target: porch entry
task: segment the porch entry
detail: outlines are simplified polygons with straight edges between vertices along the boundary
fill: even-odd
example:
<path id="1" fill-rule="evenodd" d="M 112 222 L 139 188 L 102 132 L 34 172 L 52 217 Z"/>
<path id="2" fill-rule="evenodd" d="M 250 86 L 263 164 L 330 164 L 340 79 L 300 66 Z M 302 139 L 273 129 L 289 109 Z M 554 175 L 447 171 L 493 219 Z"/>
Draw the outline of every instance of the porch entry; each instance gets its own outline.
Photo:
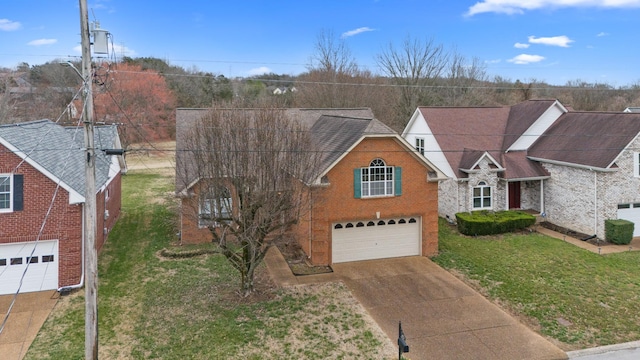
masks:
<path id="1" fill-rule="evenodd" d="M 521 209 L 521 181 L 516 181 L 514 182 L 508 182 L 508 187 L 509 209 Z"/>

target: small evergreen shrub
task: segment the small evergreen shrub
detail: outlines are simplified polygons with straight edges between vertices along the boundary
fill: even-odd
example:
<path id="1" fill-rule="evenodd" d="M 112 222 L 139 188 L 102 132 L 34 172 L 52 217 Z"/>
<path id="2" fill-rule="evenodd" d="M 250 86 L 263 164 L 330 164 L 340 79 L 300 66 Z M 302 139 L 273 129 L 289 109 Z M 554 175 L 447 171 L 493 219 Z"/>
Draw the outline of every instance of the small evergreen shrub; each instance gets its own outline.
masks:
<path id="1" fill-rule="evenodd" d="M 502 211 L 496 212 L 486 210 L 467 212 L 456 213 L 458 231 L 463 234 L 472 236 L 479 235 L 487 235 L 511 232 L 525 228 L 534 224 L 536 219 L 533 215 L 517 211 Z"/>
<path id="2" fill-rule="evenodd" d="M 610 242 L 615 244 L 624 245 L 628 245 L 631 241 L 633 237 L 634 227 L 634 223 L 630 221 L 622 219 L 615 220 L 611 219 L 609 220 L 605 220 L 605 239 Z"/>

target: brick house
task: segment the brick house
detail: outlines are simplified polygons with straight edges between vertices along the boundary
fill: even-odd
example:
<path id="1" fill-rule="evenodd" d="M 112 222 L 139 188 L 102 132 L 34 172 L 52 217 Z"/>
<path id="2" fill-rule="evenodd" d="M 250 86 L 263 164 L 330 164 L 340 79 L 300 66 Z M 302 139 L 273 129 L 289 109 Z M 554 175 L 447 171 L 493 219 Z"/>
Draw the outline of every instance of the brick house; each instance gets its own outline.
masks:
<path id="1" fill-rule="evenodd" d="M 16 293 L 23 273 L 27 269 L 20 291 L 25 292 L 45 290 L 82 285 L 83 263 L 83 222 L 85 169 L 84 164 L 85 155 L 83 128 L 66 128 L 47 120 L 41 120 L 0 126 L 0 294 Z M 96 168 L 97 248 L 101 248 L 119 215 L 121 203 L 121 173 L 126 170 L 122 156 L 107 155 L 100 149 L 115 149 L 121 147 L 116 126 L 99 126 L 95 128 Z"/>
<path id="2" fill-rule="evenodd" d="M 521 209 L 532 210 L 544 215 L 546 221 L 580 232 L 604 238 L 604 221 L 608 219 L 626 219 L 635 223 L 635 237 L 640 235 L 640 113 L 584 112 L 572 111 L 556 100 L 530 100 L 512 106 L 490 107 L 418 107 L 401 135 L 450 178 L 439 185 L 439 214 L 453 219 L 455 213 L 484 209 L 492 210 Z"/>
<path id="3" fill-rule="evenodd" d="M 398 134 L 374 118 L 370 109 L 285 109 L 287 117 L 304 124 L 311 134 L 314 148 L 323 154 L 316 177 L 302 182 L 301 190 L 309 200 L 301 218 L 290 231 L 313 263 L 320 265 L 359 260 L 416 255 L 429 256 L 437 253 L 438 241 L 437 187 L 444 174 L 425 158 L 421 156 Z M 176 166 L 176 193 L 181 197 L 181 238 L 183 243 L 211 241 L 209 229 L 198 224 L 199 215 L 193 212 L 204 207 L 194 205 L 198 200 L 198 179 L 186 179 L 181 175 L 184 166 L 178 156 Z M 207 113 L 208 109 L 177 109 L 177 145 L 178 155 L 185 146 L 183 135 L 190 124 Z"/>

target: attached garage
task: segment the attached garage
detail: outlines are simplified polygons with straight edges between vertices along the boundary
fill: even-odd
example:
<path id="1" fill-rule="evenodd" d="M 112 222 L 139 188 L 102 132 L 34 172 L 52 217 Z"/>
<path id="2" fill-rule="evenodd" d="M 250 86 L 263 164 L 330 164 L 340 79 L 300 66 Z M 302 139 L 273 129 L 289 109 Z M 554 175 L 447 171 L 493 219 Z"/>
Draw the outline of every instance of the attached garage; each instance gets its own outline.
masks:
<path id="1" fill-rule="evenodd" d="M 334 223 L 332 227 L 332 262 L 336 263 L 365 260 L 397 257 L 421 255 L 421 217 L 407 217 L 405 218 L 379 219 Z"/>
<path id="2" fill-rule="evenodd" d="M 47 241 L 13 243 L 9 244 L 0 244 L 0 295 L 7 294 L 13 294 L 20 288 L 20 293 L 56 289 L 58 288 L 58 240 L 45 240 Z M 19 286 L 22 279 L 22 286 Z"/>
<path id="3" fill-rule="evenodd" d="M 640 203 L 628 203 L 626 204 L 619 204 L 617 213 L 618 219 L 624 219 L 632 222 L 635 224 L 634 228 L 634 232 L 633 236 L 636 237 L 640 236 Z"/>

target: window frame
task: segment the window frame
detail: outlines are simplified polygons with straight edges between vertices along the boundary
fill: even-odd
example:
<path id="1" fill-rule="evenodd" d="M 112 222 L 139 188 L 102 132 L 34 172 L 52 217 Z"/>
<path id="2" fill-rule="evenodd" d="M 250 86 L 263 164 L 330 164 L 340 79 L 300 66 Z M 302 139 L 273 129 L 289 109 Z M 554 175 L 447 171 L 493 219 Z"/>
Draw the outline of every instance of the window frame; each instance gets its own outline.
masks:
<path id="1" fill-rule="evenodd" d="M 0 173 L 0 184 L 3 182 L 2 178 L 7 178 L 9 183 L 8 185 L 9 189 L 8 191 L 4 191 L 0 190 L 0 195 L 4 194 L 8 195 L 8 207 L 0 207 L 0 213 L 4 213 L 13 212 L 14 202 L 14 187 L 13 178 L 12 174 Z"/>
<path id="2" fill-rule="evenodd" d="M 425 152 L 425 138 L 423 137 L 416 137 L 415 140 L 415 147 L 417 152 L 424 156 Z"/>
<path id="3" fill-rule="evenodd" d="M 226 192 L 226 197 L 215 198 L 210 196 L 206 196 L 199 202 L 198 217 L 198 224 L 200 228 L 211 226 L 220 226 L 222 222 L 214 220 L 217 218 L 220 219 L 228 219 L 224 221 L 228 221 L 232 218 L 233 206 L 233 200 L 232 195 L 228 188 L 225 188 L 221 193 L 222 196 Z"/>
<path id="4" fill-rule="evenodd" d="M 472 210 L 489 210 L 493 208 L 493 204 L 492 197 L 493 193 L 492 188 L 486 181 L 479 181 L 477 185 L 472 188 Z M 476 206 L 476 200 L 479 200 L 480 202 L 479 206 Z M 480 194 L 476 195 L 476 190 L 478 190 Z M 488 194 L 484 193 L 488 190 Z M 488 206 L 486 203 L 488 200 Z"/>
<path id="5" fill-rule="evenodd" d="M 380 158 L 375 158 L 370 162 L 368 167 L 364 167 L 360 169 L 361 196 L 363 198 L 395 196 L 395 166 L 388 166 L 384 160 Z"/>
<path id="6" fill-rule="evenodd" d="M 633 152 L 633 168 L 634 174 L 633 172 L 634 177 L 639 178 L 640 178 L 640 152 Z"/>

